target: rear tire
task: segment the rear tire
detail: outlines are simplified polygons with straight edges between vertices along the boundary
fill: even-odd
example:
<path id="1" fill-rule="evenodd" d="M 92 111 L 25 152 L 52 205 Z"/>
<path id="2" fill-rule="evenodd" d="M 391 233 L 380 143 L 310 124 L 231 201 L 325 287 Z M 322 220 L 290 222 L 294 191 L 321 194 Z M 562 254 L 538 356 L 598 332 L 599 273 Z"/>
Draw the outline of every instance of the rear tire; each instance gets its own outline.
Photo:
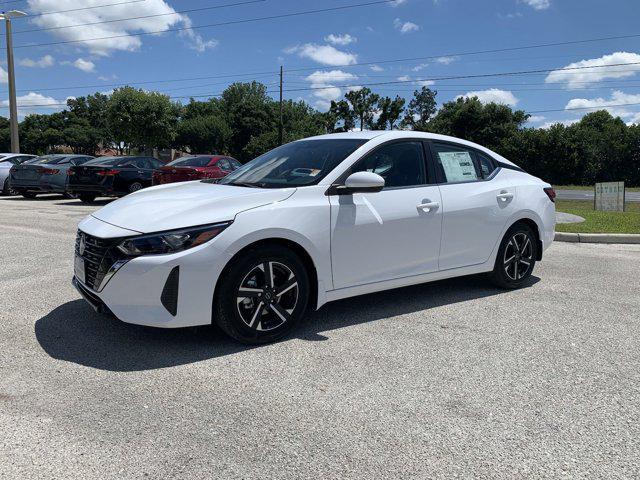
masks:
<path id="1" fill-rule="evenodd" d="M 133 182 L 129 187 L 129 192 L 132 193 L 142 189 L 144 186 L 139 182 Z"/>
<path id="2" fill-rule="evenodd" d="M 247 344 L 261 344 L 275 341 L 287 335 L 300 321 L 306 311 L 309 295 L 309 278 L 305 266 L 298 256 L 288 249 L 278 246 L 269 246 L 242 253 L 221 275 L 214 300 L 213 313 L 216 324 L 228 335 L 239 342 Z"/>
<path id="3" fill-rule="evenodd" d="M 78 197 L 82 203 L 93 203 L 97 195 L 93 194 L 81 193 L 83 194 L 79 194 Z"/>
<path id="4" fill-rule="evenodd" d="M 19 193 L 25 198 L 28 199 L 35 199 L 37 195 L 35 192 L 25 191 Z"/>
<path id="5" fill-rule="evenodd" d="M 491 280 L 497 286 L 506 289 L 516 289 L 521 287 L 527 283 L 534 269 L 538 246 L 536 236 L 530 227 L 522 223 L 513 226 L 508 230 L 503 239 L 499 248 L 493 272 L 491 274 Z"/>
<path id="6" fill-rule="evenodd" d="M 12 190 L 10 184 L 9 177 L 7 177 L 4 182 L 2 192 L 3 195 L 14 195 L 17 193 L 16 192 Z"/>

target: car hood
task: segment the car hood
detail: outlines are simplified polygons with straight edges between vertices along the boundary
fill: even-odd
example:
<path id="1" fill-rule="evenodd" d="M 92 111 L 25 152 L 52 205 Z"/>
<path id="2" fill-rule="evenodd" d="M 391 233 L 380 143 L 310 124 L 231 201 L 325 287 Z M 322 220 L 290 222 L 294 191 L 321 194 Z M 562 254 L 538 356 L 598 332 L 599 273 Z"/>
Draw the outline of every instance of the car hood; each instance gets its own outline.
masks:
<path id="1" fill-rule="evenodd" d="M 94 213 L 93 217 L 116 226 L 144 233 L 161 231 L 232 220 L 240 212 L 284 200 L 295 192 L 295 188 L 271 189 L 261 189 L 223 185 L 195 181 L 157 186 L 144 189 L 112 202 Z"/>

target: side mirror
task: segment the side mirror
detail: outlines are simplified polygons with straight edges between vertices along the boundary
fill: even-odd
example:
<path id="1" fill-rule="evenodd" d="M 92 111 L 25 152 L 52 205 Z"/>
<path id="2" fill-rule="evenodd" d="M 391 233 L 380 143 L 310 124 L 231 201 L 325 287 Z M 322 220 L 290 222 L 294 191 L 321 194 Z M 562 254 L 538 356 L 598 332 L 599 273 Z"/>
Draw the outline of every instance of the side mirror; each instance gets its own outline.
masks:
<path id="1" fill-rule="evenodd" d="M 360 172 L 356 172 L 348 176 L 345 182 L 344 186 L 338 185 L 332 186 L 327 194 L 337 194 L 370 193 L 380 192 L 385 187 L 385 182 L 384 178 L 377 174 L 370 172 L 362 171 Z"/>

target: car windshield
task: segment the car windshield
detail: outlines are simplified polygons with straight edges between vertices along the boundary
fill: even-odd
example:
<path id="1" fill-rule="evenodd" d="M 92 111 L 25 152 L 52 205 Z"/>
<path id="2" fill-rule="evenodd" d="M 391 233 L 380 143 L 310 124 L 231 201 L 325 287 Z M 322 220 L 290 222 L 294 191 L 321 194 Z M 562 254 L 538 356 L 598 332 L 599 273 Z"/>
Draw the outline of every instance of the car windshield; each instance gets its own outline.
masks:
<path id="1" fill-rule="evenodd" d="M 183 167 L 187 166 L 194 167 L 204 167 L 208 165 L 211 160 L 211 156 L 188 156 L 179 158 L 167 164 L 167 166 L 174 166 Z"/>
<path id="2" fill-rule="evenodd" d="M 207 182 L 216 182 L 222 184 L 267 188 L 278 188 L 292 186 L 303 186 L 317 183 L 348 156 L 368 140 L 362 139 L 320 139 L 296 141 L 276 148 L 251 161 L 220 180 L 203 180 Z"/>

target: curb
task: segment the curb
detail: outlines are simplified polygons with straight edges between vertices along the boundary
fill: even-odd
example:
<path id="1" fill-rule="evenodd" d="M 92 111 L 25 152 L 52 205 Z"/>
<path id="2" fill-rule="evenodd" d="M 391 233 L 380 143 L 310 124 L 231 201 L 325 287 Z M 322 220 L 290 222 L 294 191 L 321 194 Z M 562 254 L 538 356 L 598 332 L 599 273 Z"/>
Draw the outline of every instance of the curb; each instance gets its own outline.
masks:
<path id="1" fill-rule="evenodd" d="M 620 234 L 576 233 L 556 232 L 554 240 L 561 242 L 584 243 L 622 244 L 640 244 L 640 234 Z"/>

